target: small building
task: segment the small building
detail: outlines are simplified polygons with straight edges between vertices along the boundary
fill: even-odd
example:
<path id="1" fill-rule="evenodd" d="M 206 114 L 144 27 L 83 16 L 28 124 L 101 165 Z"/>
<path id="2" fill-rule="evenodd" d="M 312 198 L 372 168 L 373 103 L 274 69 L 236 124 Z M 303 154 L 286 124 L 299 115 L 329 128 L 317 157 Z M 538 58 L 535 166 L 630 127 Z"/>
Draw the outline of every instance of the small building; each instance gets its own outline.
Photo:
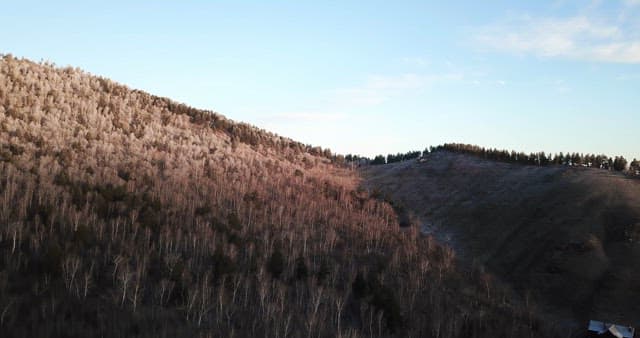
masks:
<path id="1" fill-rule="evenodd" d="M 598 337 L 600 338 L 605 337 L 628 338 L 633 338 L 635 331 L 633 327 L 620 325 L 598 321 L 590 320 L 588 328 L 588 333 L 587 337 Z"/>

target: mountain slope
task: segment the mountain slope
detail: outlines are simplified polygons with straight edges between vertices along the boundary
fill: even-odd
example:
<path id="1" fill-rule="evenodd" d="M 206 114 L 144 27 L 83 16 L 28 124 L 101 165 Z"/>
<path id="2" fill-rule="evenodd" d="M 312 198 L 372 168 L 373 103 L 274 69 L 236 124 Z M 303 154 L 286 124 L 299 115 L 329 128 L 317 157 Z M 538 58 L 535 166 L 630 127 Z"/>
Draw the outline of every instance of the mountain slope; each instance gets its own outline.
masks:
<path id="1" fill-rule="evenodd" d="M 553 328 L 524 306 L 486 296 L 498 294 L 510 300 L 509 291 L 485 282 L 481 273 L 468 276 L 457 268 L 453 251 L 413 231 L 401 230 L 393 207 L 357 188 L 361 182 L 357 173 L 346 168 L 327 150 L 310 147 L 209 112 L 197 110 L 78 71 L 4 56 L 0 59 L 0 254 L 0 335 L 6 337 L 61 336 L 69 337 L 112 336 L 174 337 L 179 336 L 312 336 L 325 337 L 394 336 L 481 337 L 497 335 L 551 336 Z"/>
<path id="2" fill-rule="evenodd" d="M 501 163 L 442 151 L 430 154 L 424 163 L 410 161 L 389 165 L 368 167 L 364 172 L 368 189 L 377 189 L 425 230 L 450 243 L 469 262 L 477 266 L 486 266 L 500 278 L 509 282 L 523 293 L 530 293 L 553 308 L 543 310 L 559 313 L 582 320 L 593 318 L 640 326 L 640 290 L 637 286 L 640 281 L 640 194 L 640 181 L 604 170 L 558 166 L 540 167 Z"/>

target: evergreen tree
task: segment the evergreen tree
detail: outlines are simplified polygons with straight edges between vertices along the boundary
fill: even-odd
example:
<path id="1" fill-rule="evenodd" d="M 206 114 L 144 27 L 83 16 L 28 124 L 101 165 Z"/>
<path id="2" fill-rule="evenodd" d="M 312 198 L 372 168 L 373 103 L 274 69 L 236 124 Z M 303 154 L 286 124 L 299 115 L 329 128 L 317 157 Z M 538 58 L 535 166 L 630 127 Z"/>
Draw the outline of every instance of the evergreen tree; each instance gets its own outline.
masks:
<path id="1" fill-rule="evenodd" d="M 630 165 L 629 169 L 631 173 L 635 175 L 639 175 L 640 173 L 640 162 L 634 158 Z"/>
<path id="2" fill-rule="evenodd" d="M 274 278 L 279 278 L 283 271 L 284 271 L 285 261 L 284 257 L 279 248 L 276 247 L 272 254 L 267 263 L 267 270 L 271 273 Z"/>
<path id="3" fill-rule="evenodd" d="M 562 152 L 558 153 L 554 159 L 554 164 L 563 165 L 564 163 L 564 156 Z"/>
<path id="4" fill-rule="evenodd" d="M 369 287 L 368 283 L 365 278 L 361 272 L 358 272 L 352 284 L 352 292 L 356 299 L 359 299 L 365 297 L 369 294 Z"/>
<path id="5" fill-rule="evenodd" d="M 308 275 L 308 269 L 305 262 L 304 257 L 299 257 L 296 259 L 295 274 L 295 278 L 298 280 L 306 279 Z"/>
<path id="6" fill-rule="evenodd" d="M 386 162 L 384 155 L 377 155 L 370 164 L 375 165 L 385 164 Z"/>
<path id="7" fill-rule="evenodd" d="M 624 171 L 626 168 L 627 164 L 627 160 L 622 156 L 616 156 L 613 163 L 613 169 L 616 171 Z"/>

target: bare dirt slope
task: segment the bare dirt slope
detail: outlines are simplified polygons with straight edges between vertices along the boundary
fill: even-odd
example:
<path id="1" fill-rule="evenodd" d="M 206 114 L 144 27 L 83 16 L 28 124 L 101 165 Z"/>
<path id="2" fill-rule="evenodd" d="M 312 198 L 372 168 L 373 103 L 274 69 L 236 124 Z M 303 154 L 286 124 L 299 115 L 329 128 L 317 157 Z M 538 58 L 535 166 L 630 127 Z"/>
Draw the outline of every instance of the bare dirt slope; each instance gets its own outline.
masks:
<path id="1" fill-rule="evenodd" d="M 510 282 L 517 290 L 534 295 L 556 313 L 567 313 L 579 320 L 595 318 L 640 326 L 640 181 L 599 169 L 573 168 L 556 166 L 542 167 L 505 164 L 447 152 L 438 152 L 430 155 L 425 163 L 410 161 L 366 168 L 363 172 L 366 189 L 377 190 L 412 218 L 422 229 L 451 244 L 465 262 L 485 265 L 501 279 Z"/>

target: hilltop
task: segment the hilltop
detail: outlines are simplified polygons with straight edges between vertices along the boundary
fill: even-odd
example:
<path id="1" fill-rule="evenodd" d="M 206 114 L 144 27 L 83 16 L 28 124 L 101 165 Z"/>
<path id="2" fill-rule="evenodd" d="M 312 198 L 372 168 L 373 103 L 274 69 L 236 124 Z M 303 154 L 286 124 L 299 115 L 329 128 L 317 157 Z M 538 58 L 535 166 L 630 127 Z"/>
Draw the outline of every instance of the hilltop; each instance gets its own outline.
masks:
<path id="1" fill-rule="evenodd" d="M 581 325 L 586 319 L 593 318 L 640 326 L 640 290 L 636 287 L 640 279 L 640 191 L 640 181 L 612 171 L 588 168 L 553 165 L 539 166 L 503 163 L 446 151 L 435 151 L 422 161 L 408 161 L 364 168 L 365 186 L 394 204 L 395 208 L 416 226 L 451 245 L 466 264 L 486 268 L 523 295 L 530 295 L 541 302 L 541 312 L 572 319 L 575 325 Z"/>

